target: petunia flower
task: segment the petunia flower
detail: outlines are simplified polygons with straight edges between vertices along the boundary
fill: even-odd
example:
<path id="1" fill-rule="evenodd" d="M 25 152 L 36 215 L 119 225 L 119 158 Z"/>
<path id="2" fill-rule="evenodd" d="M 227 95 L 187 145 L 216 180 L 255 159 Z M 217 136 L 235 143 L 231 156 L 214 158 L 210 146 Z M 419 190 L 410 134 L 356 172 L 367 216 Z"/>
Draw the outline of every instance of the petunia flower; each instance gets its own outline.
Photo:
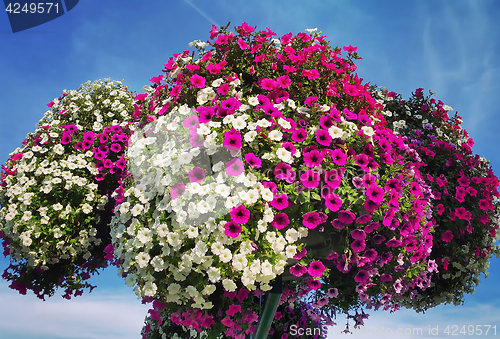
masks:
<path id="1" fill-rule="evenodd" d="M 230 212 L 230 216 L 232 220 L 233 221 L 239 224 L 246 224 L 248 221 L 250 217 L 250 211 L 243 205 L 239 205 L 239 206 L 232 208 Z"/>
<path id="2" fill-rule="evenodd" d="M 302 222 L 304 226 L 310 229 L 314 229 L 315 228 L 320 224 L 321 224 L 321 219 L 320 215 L 316 212 L 309 212 L 303 215 L 303 220 Z"/>
<path id="3" fill-rule="evenodd" d="M 325 267 L 321 261 L 312 261 L 314 262 L 310 263 L 308 270 L 309 275 L 310 275 L 313 277 L 321 277 L 323 274 L 325 270 Z"/>
<path id="4" fill-rule="evenodd" d="M 224 232 L 225 235 L 232 238 L 237 238 L 240 234 L 242 230 L 242 228 L 240 225 L 233 221 L 228 221 L 224 226 L 225 231 Z"/>

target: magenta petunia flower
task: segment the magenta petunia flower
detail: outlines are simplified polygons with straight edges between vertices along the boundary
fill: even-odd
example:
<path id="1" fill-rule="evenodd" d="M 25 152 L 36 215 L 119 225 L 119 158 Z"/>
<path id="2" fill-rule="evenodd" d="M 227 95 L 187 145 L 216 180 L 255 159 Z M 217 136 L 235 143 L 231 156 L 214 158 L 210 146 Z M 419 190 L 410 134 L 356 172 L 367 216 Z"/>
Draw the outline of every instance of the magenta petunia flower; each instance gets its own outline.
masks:
<path id="1" fill-rule="evenodd" d="M 340 165 L 345 165 L 347 162 L 347 154 L 345 153 L 340 149 L 335 149 L 331 154 L 332 159 L 335 164 Z"/>
<path id="2" fill-rule="evenodd" d="M 325 204 L 328 209 L 333 212 L 335 212 L 339 210 L 342 206 L 343 202 L 339 196 L 337 194 L 331 193 L 332 194 L 328 194 L 325 198 Z"/>
<path id="3" fill-rule="evenodd" d="M 246 154 L 245 155 L 245 161 L 251 166 L 256 168 L 260 168 L 262 167 L 262 163 L 261 159 L 257 157 L 254 153 L 248 153 Z"/>
<path id="4" fill-rule="evenodd" d="M 308 269 L 304 266 L 297 263 L 293 266 L 290 267 L 290 273 L 295 276 L 298 277 L 300 277 L 308 271 Z"/>
<path id="5" fill-rule="evenodd" d="M 113 168 L 113 164 L 114 165 L 112 161 L 109 159 L 104 159 L 102 162 L 104 167 L 110 169 L 108 168 Z"/>
<path id="6" fill-rule="evenodd" d="M 360 229 L 355 229 L 350 232 L 352 238 L 356 240 L 364 240 L 366 238 L 366 234 L 364 230 Z"/>
<path id="7" fill-rule="evenodd" d="M 364 240 L 355 240 L 351 245 L 351 247 L 354 253 L 358 253 L 364 251 L 366 247 L 366 244 Z"/>
<path id="8" fill-rule="evenodd" d="M 316 141 L 321 145 L 326 146 L 330 146 L 331 142 L 332 142 L 332 138 L 328 132 L 323 129 L 320 129 L 316 131 Z"/>
<path id="9" fill-rule="evenodd" d="M 188 174 L 189 179 L 191 182 L 200 183 L 205 179 L 205 173 L 203 169 L 199 167 L 194 167 Z"/>
<path id="10" fill-rule="evenodd" d="M 368 213 L 372 213 L 380 207 L 380 204 L 375 202 L 372 200 L 368 198 L 367 198 L 364 204 L 364 207 L 367 212 Z"/>
<path id="11" fill-rule="evenodd" d="M 113 143 L 110 148 L 112 152 L 113 152 L 117 153 L 121 151 L 121 145 L 117 143 Z"/>
<path id="12" fill-rule="evenodd" d="M 331 223 L 334 228 L 341 230 L 345 228 L 344 222 L 343 224 L 339 219 L 334 219 Z"/>
<path id="13" fill-rule="evenodd" d="M 279 230 L 280 230 L 289 225 L 290 223 L 290 221 L 287 214 L 285 213 L 280 213 L 275 215 L 273 220 L 271 223 L 272 226 Z"/>
<path id="14" fill-rule="evenodd" d="M 298 252 L 297 252 L 293 258 L 293 259 L 297 260 L 301 260 L 303 258 L 307 255 L 307 251 L 305 247 L 301 247 L 303 248 Z"/>
<path id="15" fill-rule="evenodd" d="M 195 87 L 198 88 L 203 88 L 205 85 L 206 79 L 197 74 L 193 74 L 190 79 L 191 84 Z"/>
<path id="16" fill-rule="evenodd" d="M 242 228 L 240 225 L 233 221 L 228 221 L 224 226 L 225 231 L 224 234 L 229 237 L 234 238 L 238 237 L 242 230 Z"/>
<path id="17" fill-rule="evenodd" d="M 126 168 L 126 161 L 123 154 L 116 162 L 116 164 L 115 164 L 117 168 L 122 169 L 122 170 Z"/>
<path id="18" fill-rule="evenodd" d="M 170 191 L 170 193 L 172 197 L 174 200 L 180 196 L 184 194 L 185 190 L 185 185 L 181 183 L 177 183 L 175 184 L 174 184 Z"/>
<path id="19" fill-rule="evenodd" d="M 371 223 L 367 225 L 364 229 L 365 233 L 370 233 L 379 228 L 380 226 L 379 222 L 371 222 Z"/>
<path id="20" fill-rule="evenodd" d="M 237 150 L 241 148 L 242 146 L 242 140 L 240 132 L 234 129 L 229 130 L 224 133 L 224 138 L 223 145 L 229 150 Z"/>
<path id="21" fill-rule="evenodd" d="M 261 87 L 266 90 L 270 90 L 270 91 L 275 89 L 279 86 L 278 85 L 275 80 L 270 79 L 268 78 L 264 78 L 261 82 Z"/>
<path id="22" fill-rule="evenodd" d="M 393 280 L 392 276 L 389 274 L 388 274 L 385 273 L 380 276 L 380 280 L 383 282 L 389 282 Z"/>
<path id="23" fill-rule="evenodd" d="M 274 171 L 274 175 L 275 175 L 277 179 L 282 179 L 286 181 L 288 183 L 293 183 L 295 179 L 296 173 L 295 173 L 290 165 L 283 162 L 281 162 L 275 167 Z"/>
<path id="24" fill-rule="evenodd" d="M 380 203 L 383 201 L 385 192 L 383 189 L 374 184 L 367 188 L 366 194 L 368 198 L 369 199 L 376 203 Z"/>
<path id="25" fill-rule="evenodd" d="M 67 132 L 63 132 L 62 135 L 61 140 L 61 144 L 65 145 L 70 143 L 72 140 L 72 138 L 71 133 Z"/>
<path id="26" fill-rule="evenodd" d="M 316 96 L 311 96 L 307 98 L 306 99 L 304 102 L 305 105 L 309 107 L 311 107 L 318 99 L 318 97 Z"/>
<path id="27" fill-rule="evenodd" d="M 363 181 L 363 185 L 366 189 L 367 188 L 373 185 L 376 185 L 376 178 L 374 175 L 370 174 L 365 174 L 362 179 Z"/>
<path id="28" fill-rule="evenodd" d="M 86 141 L 90 143 L 94 143 L 96 135 L 91 131 L 87 132 L 86 131 L 83 135 L 83 140 L 81 141 Z M 100 140 L 102 144 L 108 140 L 104 141 L 104 142 Z"/>
<path id="29" fill-rule="evenodd" d="M 314 188 L 318 187 L 320 179 L 320 175 L 319 172 L 312 170 L 306 170 L 301 176 L 301 182 L 305 188 Z"/>
<path id="30" fill-rule="evenodd" d="M 230 212 L 231 219 L 235 222 L 239 224 L 246 224 L 248 221 L 250 217 L 250 212 L 244 205 L 240 205 L 232 208 Z"/>
<path id="31" fill-rule="evenodd" d="M 351 224 L 355 220 L 356 216 L 353 212 L 347 210 L 343 210 L 338 213 L 338 218 L 342 223 L 347 224 Z"/>
<path id="32" fill-rule="evenodd" d="M 355 159 L 355 163 L 363 169 L 364 169 L 368 166 L 369 162 L 369 159 L 367 155 L 362 153 L 363 154 L 360 154 L 356 155 Z"/>
<path id="33" fill-rule="evenodd" d="M 357 274 L 354 279 L 356 283 L 365 283 L 368 281 L 369 277 L 369 275 L 367 271 L 362 269 Z"/>
<path id="34" fill-rule="evenodd" d="M 292 140 L 296 142 L 301 142 L 307 139 L 307 133 L 305 129 L 303 128 L 298 128 L 292 132 Z"/>
<path id="35" fill-rule="evenodd" d="M 325 172 L 325 183 L 332 188 L 335 189 L 339 187 L 341 183 L 342 178 L 339 176 L 337 170 L 330 170 Z"/>
<path id="36" fill-rule="evenodd" d="M 372 216 L 369 214 L 365 214 L 360 216 L 356 219 L 356 223 L 363 224 L 365 224 L 371 221 Z"/>
<path id="37" fill-rule="evenodd" d="M 322 219 L 321 218 L 318 212 L 309 212 L 303 215 L 303 225 L 308 228 L 310 229 L 314 229 L 315 228 L 320 224 Z"/>
<path id="38" fill-rule="evenodd" d="M 384 187 L 385 190 L 388 191 L 395 190 L 396 192 L 400 192 L 402 189 L 400 182 L 398 179 L 392 178 L 387 181 Z"/>
<path id="39" fill-rule="evenodd" d="M 450 242 L 453 238 L 454 237 L 452 231 L 450 230 L 448 230 L 442 234 L 441 239 L 442 241 L 446 242 Z"/>
<path id="40" fill-rule="evenodd" d="M 198 116 L 194 115 L 191 115 L 191 116 L 183 120 L 183 126 L 190 129 L 191 130 L 196 130 L 199 126 L 199 120 Z"/>
<path id="41" fill-rule="evenodd" d="M 308 273 L 313 277 L 320 277 L 322 276 L 324 271 L 325 271 L 325 267 L 321 261 L 312 261 L 314 262 L 310 263 L 308 270 Z"/>
<path id="42" fill-rule="evenodd" d="M 323 161 L 324 157 L 318 150 L 313 150 L 304 154 L 304 161 L 305 165 L 311 168 L 313 167 L 320 166 L 322 161 Z"/>
<path id="43" fill-rule="evenodd" d="M 230 176 L 238 176 L 242 174 L 244 169 L 244 165 L 242 161 L 238 158 L 233 158 L 233 159 L 227 162 L 225 166 L 226 174 Z"/>
<path id="44" fill-rule="evenodd" d="M 241 305 L 239 305 L 231 304 L 233 305 L 229 305 L 229 309 L 226 312 L 226 314 L 230 316 L 234 316 L 237 313 L 241 313 Z"/>
<path id="45" fill-rule="evenodd" d="M 318 290 L 321 286 L 321 282 L 318 280 L 312 279 L 314 280 L 310 280 L 308 281 L 308 285 L 311 289 L 315 290 Z"/>
<path id="46" fill-rule="evenodd" d="M 402 244 L 402 242 L 398 240 L 394 239 L 392 239 L 386 242 L 386 244 L 387 247 L 400 247 Z"/>
<path id="47" fill-rule="evenodd" d="M 279 87 L 284 89 L 288 87 L 293 83 L 288 75 L 284 75 L 279 77 L 276 80 L 277 84 Z"/>
<path id="48" fill-rule="evenodd" d="M 272 202 L 270 203 L 272 207 L 276 208 L 278 210 L 282 210 L 288 207 L 289 203 L 288 200 L 288 196 L 285 194 L 281 194 L 277 195 L 274 195 L 274 198 Z"/>

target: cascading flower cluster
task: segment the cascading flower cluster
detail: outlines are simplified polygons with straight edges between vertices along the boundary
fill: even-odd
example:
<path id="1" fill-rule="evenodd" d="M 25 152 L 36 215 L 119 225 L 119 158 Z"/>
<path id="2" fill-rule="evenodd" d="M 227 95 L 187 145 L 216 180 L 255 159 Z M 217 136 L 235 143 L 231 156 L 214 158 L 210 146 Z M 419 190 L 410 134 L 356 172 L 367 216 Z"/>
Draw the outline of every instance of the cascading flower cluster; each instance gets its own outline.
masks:
<path id="1" fill-rule="evenodd" d="M 356 68 L 352 60 L 358 58 L 354 46 L 344 47 L 348 58 L 341 58 L 341 49 L 332 47 L 316 32 L 288 34 L 275 40 L 271 30 L 256 32 L 254 27 L 244 24 L 236 28 L 237 35 L 223 27 L 211 31 L 211 50 L 205 50 L 206 44 L 197 41 L 199 60 L 187 51 L 170 59 L 163 71 L 168 74 L 152 78 L 153 84 L 147 92 L 136 97 L 134 119 L 140 121 L 141 132 L 134 137 L 127 154 L 130 174 L 120 188 L 111 229 L 115 256 L 119 260 L 128 285 L 134 286 L 138 296 L 157 302 L 151 313 L 155 319 L 218 335 L 220 328 L 212 322 L 225 314 L 222 330 L 226 336 L 238 338 L 254 331 L 258 317 L 247 317 L 245 311 L 228 313 L 246 301 L 227 297 L 232 293 L 265 293 L 279 274 L 305 278 L 298 284 L 287 282 L 305 295 L 311 291 L 328 302 L 322 308 L 325 314 L 337 311 L 347 312 L 361 303 L 391 310 L 399 309 L 398 298 L 428 284 L 431 265 L 427 259 L 432 246 L 428 188 L 424 185 L 417 166 L 418 154 L 382 123 L 382 116 L 366 85 L 353 72 Z M 310 244 L 318 239 L 328 252 L 315 254 Z M 326 297 L 333 287 L 341 289 L 342 298 Z M 259 305 L 254 303 L 248 314 L 257 314 Z"/>
<path id="2" fill-rule="evenodd" d="M 462 118 L 456 114 L 452 117 L 448 113 L 453 109 L 441 102 L 423 94 L 423 88 L 418 88 L 409 100 L 404 100 L 394 92 L 373 90 L 374 97 L 384 106 L 385 119 L 394 130 L 405 138 L 405 142 L 415 148 L 422 159 L 420 170 L 425 180 L 432 190 L 433 211 L 434 243 L 431 258 L 436 262 L 439 272 L 432 280 L 432 285 L 407 305 L 420 311 L 442 303 L 453 303 L 457 305 L 463 303 L 464 293 L 473 293 L 482 272 L 487 277 L 488 262 L 492 255 L 498 253 L 498 246 L 493 243 L 497 238 L 498 220 L 500 210 L 498 186 L 499 182 L 485 158 L 474 155 L 472 148 L 474 141 L 461 126 Z"/>
<path id="3" fill-rule="evenodd" d="M 21 147 L 14 151 L 3 169 L 0 187 L 0 233 L 3 237 L 4 255 L 11 257 L 11 263 L 2 276 L 12 282 L 11 287 L 24 294 L 30 288 L 41 298 L 52 295 L 57 287 L 66 288 L 65 299 L 81 294 L 84 287 L 91 287 L 85 280 L 99 268 L 107 265 L 103 249 L 109 242 L 109 221 L 113 204 L 109 199 L 125 165 L 123 155 L 130 133 L 127 126 L 132 109 L 133 95 L 120 82 L 107 80 L 86 83 L 77 90 L 64 91 L 61 96 L 47 104 L 51 108 L 38 123 L 36 132 L 28 134 Z"/>

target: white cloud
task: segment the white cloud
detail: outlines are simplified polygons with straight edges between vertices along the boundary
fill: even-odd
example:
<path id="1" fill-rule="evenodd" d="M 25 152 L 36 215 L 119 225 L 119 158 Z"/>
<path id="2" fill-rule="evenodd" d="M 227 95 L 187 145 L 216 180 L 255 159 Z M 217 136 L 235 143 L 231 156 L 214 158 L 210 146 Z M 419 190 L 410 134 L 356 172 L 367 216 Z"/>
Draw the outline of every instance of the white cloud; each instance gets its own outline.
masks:
<path id="1" fill-rule="evenodd" d="M 143 321 L 149 307 L 140 303 L 133 293 L 115 294 L 109 291 L 94 292 L 70 300 L 66 300 L 57 295 L 44 301 L 37 299 L 32 293 L 24 296 L 8 288 L 6 282 L 1 282 L 0 287 L 0 319 L 1 337 L 7 339 L 97 339 L 139 339 Z"/>

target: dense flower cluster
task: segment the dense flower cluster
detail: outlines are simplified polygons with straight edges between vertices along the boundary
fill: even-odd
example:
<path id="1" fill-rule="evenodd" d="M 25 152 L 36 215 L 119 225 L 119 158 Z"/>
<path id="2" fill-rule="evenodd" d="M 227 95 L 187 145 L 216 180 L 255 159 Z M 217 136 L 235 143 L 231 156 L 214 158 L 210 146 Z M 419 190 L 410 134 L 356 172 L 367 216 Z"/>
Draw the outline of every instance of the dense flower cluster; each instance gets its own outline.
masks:
<path id="1" fill-rule="evenodd" d="M 10 256 L 11 264 L 2 276 L 12 282 L 11 287 L 25 294 L 27 289 L 32 289 L 40 298 L 53 294 L 56 287 L 66 288 L 65 298 L 82 293 L 81 288 L 91 286 L 84 282 L 97 268 L 106 266 L 103 249 L 109 242 L 109 221 L 113 204 L 109 198 L 125 165 L 123 155 L 130 133 L 127 124 L 132 107 L 133 95 L 119 82 L 106 80 L 86 83 L 77 90 L 64 91 L 61 96 L 47 104 L 50 108 L 37 125 L 36 131 L 28 135 L 22 146 L 13 152 L 3 169 L 0 188 L 0 233 L 3 238 L 4 254 Z"/>
<path id="2" fill-rule="evenodd" d="M 497 189 L 499 182 L 487 160 L 474 154 L 471 149 L 475 142 L 461 126 L 462 118 L 456 114 L 452 117 L 448 114 L 453 108 L 423 94 L 423 88 L 418 88 L 409 100 L 404 100 L 393 92 L 373 91 L 374 95 L 384 106 L 385 119 L 394 130 L 405 138 L 405 142 L 415 148 L 422 160 L 420 170 L 424 178 L 432 190 L 433 208 L 434 245 L 431 257 L 437 264 L 439 273 L 432 277 L 432 285 L 407 305 L 421 311 L 444 302 L 458 304 L 463 303 L 464 293 L 472 293 L 478 284 L 481 272 L 486 276 L 490 257 L 500 250 L 493 242 L 497 239 L 498 219 L 500 214 L 499 193 Z"/>
<path id="3" fill-rule="evenodd" d="M 361 304 L 391 310 L 399 309 L 399 297 L 429 285 L 429 275 L 434 266 L 427 261 L 432 245 L 429 201 L 430 193 L 418 171 L 418 155 L 385 125 L 378 105 L 355 71 L 356 47 L 344 47 L 348 58 L 341 58 L 341 48 L 331 48 L 319 33 L 287 34 L 276 40 L 271 30 L 257 32 L 253 27 L 244 24 L 236 28 L 236 35 L 225 27 L 211 30 L 210 51 L 205 43 L 197 42 L 199 60 L 187 51 L 170 59 L 163 71 L 168 74 L 152 78 L 153 85 L 136 99 L 134 119 L 142 122 L 127 151 L 130 173 L 117 194 L 116 214 L 111 223 L 114 254 L 119 261 L 128 285 L 134 287 L 138 296 L 155 301 L 165 309 L 161 318 L 158 310 L 153 312 L 158 319 L 218 335 L 221 331 L 213 322 L 200 319 L 219 319 L 221 312 L 228 312 L 246 301 L 231 300 L 226 294 L 244 291 L 260 294 L 271 289 L 271 283 L 279 274 L 295 279 L 302 277 L 299 284 L 288 282 L 284 284 L 305 296 L 311 291 L 322 304 L 318 316 L 338 311 L 347 312 Z M 257 318 L 237 312 L 228 316 L 222 331 L 226 336 L 239 338 L 253 331 Z M 341 288 L 342 298 L 324 298 L 332 288 Z M 251 314 L 258 314 L 259 304 L 253 303 Z M 328 252 L 315 251 L 314 243 Z"/>

